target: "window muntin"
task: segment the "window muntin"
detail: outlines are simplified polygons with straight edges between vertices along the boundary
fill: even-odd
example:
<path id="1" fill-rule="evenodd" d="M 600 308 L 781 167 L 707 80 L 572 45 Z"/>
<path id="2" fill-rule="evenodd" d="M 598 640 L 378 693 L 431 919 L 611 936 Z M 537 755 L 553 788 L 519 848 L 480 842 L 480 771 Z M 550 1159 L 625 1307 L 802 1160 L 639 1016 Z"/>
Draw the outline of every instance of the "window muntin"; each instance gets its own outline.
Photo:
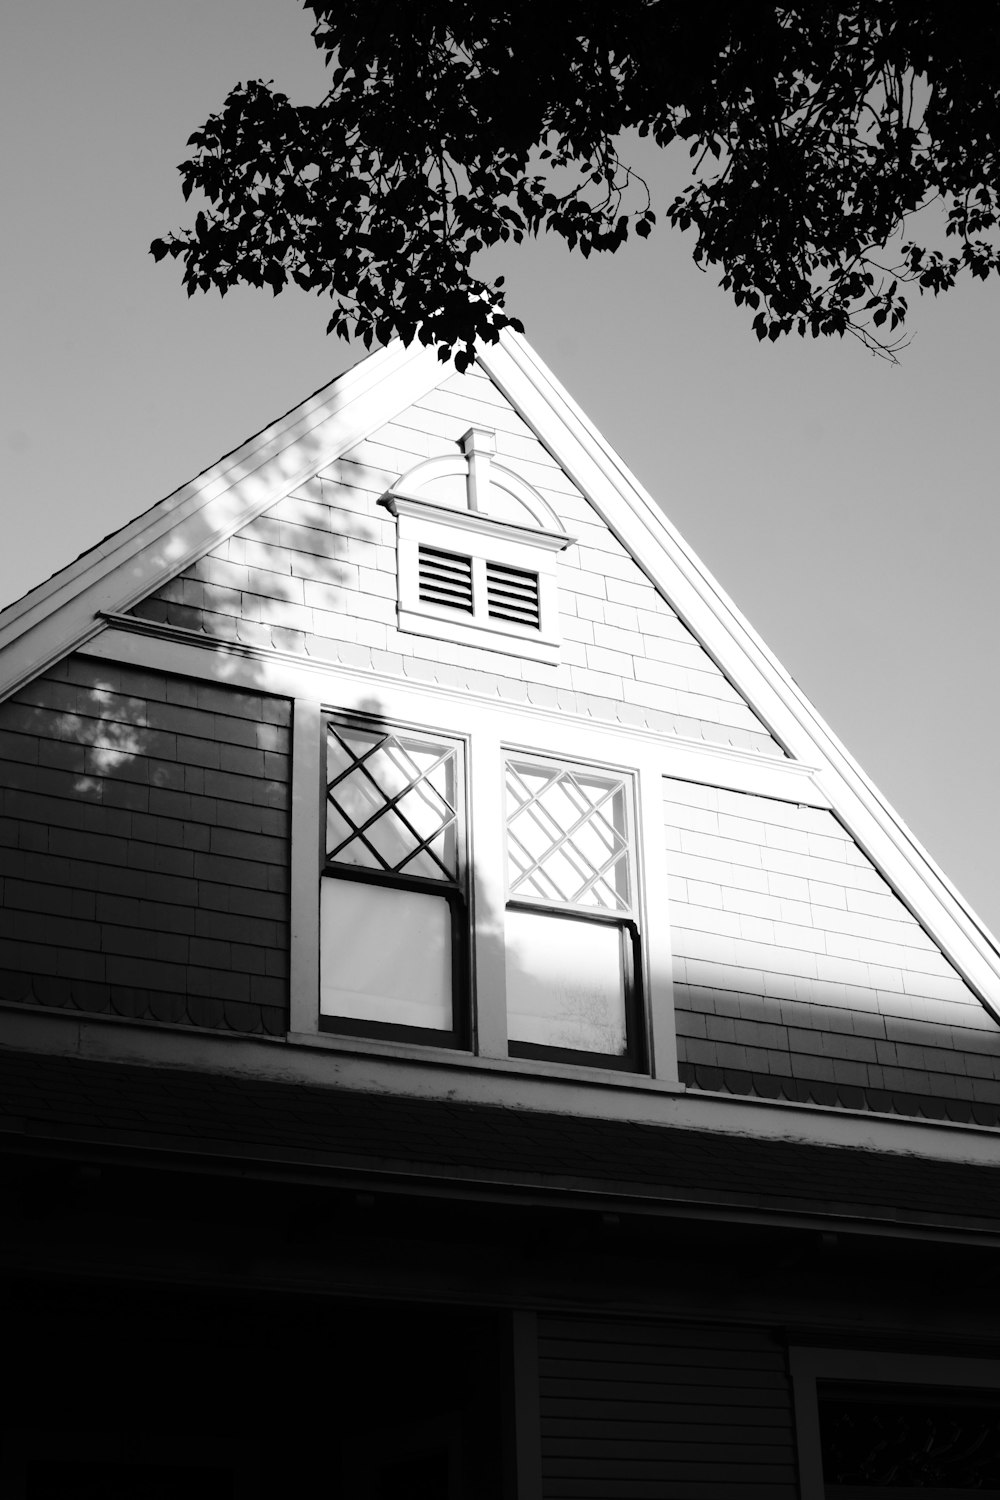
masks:
<path id="1" fill-rule="evenodd" d="M 324 869 L 320 895 L 320 1028 L 460 1044 L 467 1028 L 459 994 L 467 967 L 467 911 L 462 831 L 464 783 L 461 744 L 434 736 L 331 720 L 326 725 L 326 829 Z"/>
<path id="2" fill-rule="evenodd" d="M 630 849 L 625 778 L 620 777 L 512 758 L 506 768 L 508 877 L 510 898 L 555 903 L 561 907 L 626 912 L 631 910 L 629 867 Z"/>
<path id="3" fill-rule="evenodd" d="M 440 740 L 330 724 L 327 729 L 327 862 L 447 880 L 457 878 L 457 746 Z"/>
<path id="4" fill-rule="evenodd" d="M 622 775 L 511 754 L 506 765 L 507 902 L 506 937 L 507 1029 L 512 1054 L 594 1061 L 621 1068 L 637 1068 L 640 1062 L 640 1032 L 637 975 L 638 932 L 633 909 L 634 894 L 632 800 L 630 779 Z"/>

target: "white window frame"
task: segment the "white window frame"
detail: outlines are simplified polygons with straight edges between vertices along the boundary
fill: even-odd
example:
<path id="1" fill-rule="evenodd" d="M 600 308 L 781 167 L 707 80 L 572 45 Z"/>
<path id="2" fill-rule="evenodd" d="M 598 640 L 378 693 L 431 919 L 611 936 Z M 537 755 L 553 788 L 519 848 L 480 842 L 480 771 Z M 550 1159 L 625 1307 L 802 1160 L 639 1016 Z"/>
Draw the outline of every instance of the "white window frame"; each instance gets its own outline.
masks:
<path id="1" fill-rule="evenodd" d="M 636 788 L 634 773 L 617 765 L 597 764 L 574 757 L 543 755 L 534 750 L 506 744 L 503 749 L 503 781 L 502 786 L 504 837 L 505 919 L 510 910 L 530 911 L 624 929 L 634 949 L 634 960 L 624 978 L 627 1049 L 622 1056 L 548 1046 L 514 1043 L 515 1055 L 538 1057 L 559 1057 L 593 1066 L 613 1067 L 632 1072 L 645 1072 L 645 1034 L 647 1029 L 643 1013 L 642 952 L 645 932 L 638 903 Z M 511 889 L 508 829 L 511 813 L 507 783 L 508 764 L 512 762 L 618 780 L 623 787 L 629 900 L 628 908 L 616 910 L 520 894 Z"/>
<path id="2" fill-rule="evenodd" d="M 654 741 L 545 716 L 532 737 L 509 743 L 510 705 L 488 704 L 389 683 L 378 683 L 378 719 L 402 730 L 415 725 L 430 734 L 466 738 L 466 785 L 469 862 L 469 912 L 472 966 L 470 1043 L 468 1050 L 331 1033 L 319 1027 L 319 888 L 325 824 L 321 748 L 324 722 L 329 715 L 370 710 L 375 686 L 370 678 L 360 678 L 353 684 L 344 678 L 327 699 L 295 698 L 293 724 L 290 1038 L 351 1052 L 361 1051 L 459 1063 L 464 1059 L 510 1070 L 575 1077 L 656 1079 L 673 1084 L 677 1078 L 669 923 L 651 920 L 653 912 L 667 912 L 667 871 L 662 815 L 662 754 Z M 633 785 L 635 914 L 640 934 L 638 979 L 645 1058 L 641 1072 L 621 1073 L 607 1069 L 600 1054 L 587 1064 L 511 1057 L 507 1041 L 505 919 L 506 901 L 506 848 L 503 791 L 506 754 L 558 760 L 630 777 Z"/>
<path id="3" fill-rule="evenodd" d="M 425 726 L 386 720 L 360 714 L 326 711 L 321 716 L 321 758 L 325 824 L 326 802 L 329 786 L 328 731 L 356 729 L 376 736 L 381 733 L 396 734 L 402 742 L 425 740 L 446 746 L 454 753 L 455 795 L 455 874 L 449 879 L 442 877 L 440 881 L 414 880 L 403 872 L 374 870 L 330 859 L 324 830 L 320 886 L 321 928 L 323 891 L 327 882 L 342 881 L 357 885 L 371 885 L 380 890 L 408 890 L 436 897 L 447 902 L 451 935 L 451 980 L 452 1026 L 438 1034 L 436 1030 L 379 1021 L 364 1022 L 348 1017 L 320 1013 L 319 1030 L 341 1034 L 406 1037 L 420 1045 L 426 1043 L 461 1047 L 468 1025 L 468 1017 L 460 1014 L 460 1002 L 469 985 L 470 907 L 468 889 L 467 782 L 468 747 L 464 736 L 445 734 Z"/>
<path id="4" fill-rule="evenodd" d="M 930 1356 L 822 1348 L 791 1348 L 789 1352 L 801 1494 L 801 1500 L 827 1500 L 823 1474 L 818 1389 L 820 1380 L 891 1385 L 907 1385 L 1000 1390 L 1000 1361 L 948 1356 Z"/>

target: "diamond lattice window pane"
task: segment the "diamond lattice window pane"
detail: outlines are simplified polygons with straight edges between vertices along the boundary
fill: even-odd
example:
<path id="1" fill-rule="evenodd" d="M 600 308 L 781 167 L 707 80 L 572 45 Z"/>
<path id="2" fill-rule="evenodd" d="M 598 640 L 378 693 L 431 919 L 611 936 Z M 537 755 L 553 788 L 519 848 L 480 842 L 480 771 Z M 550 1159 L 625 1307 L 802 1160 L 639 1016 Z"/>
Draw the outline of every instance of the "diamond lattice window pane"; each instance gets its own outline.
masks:
<path id="1" fill-rule="evenodd" d="M 457 878 L 457 750 L 439 742 L 371 730 L 351 729 L 330 725 L 327 738 L 327 861 L 440 880 Z"/>
<path id="2" fill-rule="evenodd" d="M 620 778 L 511 761 L 507 765 L 508 818 L 506 831 L 510 896 L 594 909 L 621 911 L 630 910 L 629 857 L 625 782 Z"/>
<path id="3" fill-rule="evenodd" d="M 418 851 L 420 840 L 395 812 L 387 811 L 369 826 L 366 832 L 366 840 L 375 850 L 385 869 L 396 871 Z"/>
<path id="4" fill-rule="evenodd" d="M 337 851 L 336 863 L 346 864 L 368 869 L 382 869 L 383 865 L 371 846 L 359 838 L 353 838 Z"/>

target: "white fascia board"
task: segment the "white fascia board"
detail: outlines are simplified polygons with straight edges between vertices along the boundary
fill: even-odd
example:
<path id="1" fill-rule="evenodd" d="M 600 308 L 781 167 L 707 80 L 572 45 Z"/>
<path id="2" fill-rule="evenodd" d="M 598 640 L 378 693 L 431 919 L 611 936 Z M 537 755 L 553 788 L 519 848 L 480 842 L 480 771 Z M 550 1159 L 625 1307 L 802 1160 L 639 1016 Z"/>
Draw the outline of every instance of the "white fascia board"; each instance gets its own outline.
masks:
<path id="1" fill-rule="evenodd" d="M 667 599 L 793 759 L 824 767 L 818 778 L 835 812 L 879 870 L 995 1017 L 1000 1020 L 1000 946 L 888 804 L 733 603 L 672 526 L 649 495 L 523 338 L 506 330 L 499 344 L 481 349 L 478 362 L 586 496 L 645 573 Z"/>
<path id="2" fill-rule="evenodd" d="M 432 349 L 393 343 L 372 355 L 253 438 L 0 613 L 0 700 L 102 629 L 101 614 L 123 612 L 197 560 L 246 523 L 312 477 L 402 409 L 429 393 L 442 379 L 442 366 Z"/>

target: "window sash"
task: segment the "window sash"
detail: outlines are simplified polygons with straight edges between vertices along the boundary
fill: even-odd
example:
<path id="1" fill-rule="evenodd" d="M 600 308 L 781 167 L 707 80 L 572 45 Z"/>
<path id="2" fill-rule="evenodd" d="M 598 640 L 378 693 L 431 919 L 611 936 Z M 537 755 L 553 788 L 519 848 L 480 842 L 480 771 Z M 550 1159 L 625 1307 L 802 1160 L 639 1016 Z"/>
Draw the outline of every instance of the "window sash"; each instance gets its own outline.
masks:
<path id="1" fill-rule="evenodd" d="M 462 739 L 395 723 L 375 723 L 348 715 L 323 715 L 321 770 L 324 821 L 320 868 L 320 979 L 318 1025 L 320 1031 L 467 1048 L 471 1035 L 471 991 L 469 911 L 467 884 L 465 746 Z M 411 1024 L 399 1018 L 401 995 L 387 995 L 387 1012 L 396 1009 L 396 1020 L 361 1014 L 343 1015 L 324 1009 L 324 995 L 338 989 L 324 941 L 323 908 L 335 886 L 366 887 L 436 898 L 445 904 L 450 931 L 445 967 L 450 970 L 448 1026 Z M 331 849 L 328 839 L 331 790 L 342 785 L 391 740 L 405 751 L 408 744 L 425 753 L 441 752 L 417 777 L 393 790 L 375 781 L 381 801 L 367 818 L 343 818 L 357 830 Z M 448 795 L 435 786 L 434 795 L 446 808 L 440 827 L 428 835 L 405 819 L 412 846 L 393 864 L 384 847 L 373 847 L 371 864 L 336 857 L 360 836 L 368 835 L 365 844 L 376 845 L 369 833 L 383 817 L 393 818 L 399 805 L 446 763 Z M 371 739 L 371 746 L 351 765 L 330 771 L 330 733 L 344 746 L 342 735 Z M 429 849 L 434 865 L 415 873 L 409 868 L 423 849 Z M 446 832 L 444 858 L 431 848 Z M 357 1012 L 365 1009 L 360 990 L 352 1006 Z M 361 955 L 353 955 L 349 967 L 359 973 Z"/>
<path id="2" fill-rule="evenodd" d="M 506 752 L 504 772 L 505 885 L 507 901 L 528 904 L 557 911 L 575 911 L 590 917 L 635 918 L 636 883 L 634 862 L 635 832 L 631 777 L 624 773 L 517 752 Z M 589 812 L 579 807 L 570 827 L 561 827 L 553 808 L 552 790 L 564 782 L 578 790 L 580 783 L 604 784 L 607 790 L 593 805 L 582 791 L 580 801 L 589 805 Z M 554 853 L 578 869 L 579 885 L 572 898 L 559 894 L 556 881 L 542 869 Z M 581 847 L 584 837 L 592 837 L 588 824 L 602 824 L 613 832 L 606 858 L 597 866 L 591 853 Z M 528 844 L 529 828 L 551 837 L 548 849 L 536 859 Z M 522 773 L 545 772 L 550 776 L 544 787 L 533 792 L 523 784 Z M 620 799 L 620 826 L 607 816 L 605 806 Z M 521 784 L 523 797 L 515 805 L 511 785 L 512 774 Z M 519 847 L 519 869 L 515 871 L 511 851 L 512 839 Z M 550 889 L 539 889 L 546 882 Z"/>
<path id="3" fill-rule="evenodd" d="M 510 1056 L 574 1063 L 590 1067 L 635 1072 L 644 1069 L 646 1055 L 642 1017 L 642 1001 L 639 933 L 634 921 L 608 920 L 595 921 L 589 915 L 559 910 L 546 911 L 534 905 L 512 903 L 508 907 L 508 915 L 523 914 L 542 917 L 549 915 L 555 920 L 614 930 L 619 936 L 624 1034 L 624 1045 L 621 1050 L 600 1051 L 595 1048 L 521 1039 L 508 1033 L 508 1051 Z M 505 931 L 509 984 L 511 965 L 509 938 Z M 508 1029 L 511 1025 L 510 992 L 508 988 Z"/>
<path id="4" fill-rule="evenodd" d="M 465 769 L 462 743 L 454 739 L 395 726 L 376 726 L 328 715 L 325 721 L 322 776 L 325 791 L 324 874 L 356 869 L 389 881 L 414 880 L 465 889 Z M 391 743 L 409 757 L 409 745 L 438 755 L 429 766 L 415 767 L 418 774 L 394 790 L 386 790 L 372 770 L 371 764 L 380 753 L 393 760 L 386 747 Z M 393 864 L 385 850 L 385 831 L 375 835 L 379 824 L 387 822 L 390 837 L 409 836 L 411 844 Z M 419 800 L 437 808 L 438 825 L 426 833 L 417 824 L 417 810 L 405 803 Z M 332 732 L 354 762 L 330 776 L 330 736 Z M 360 756 L 344 744 L 340 731 L 372 739 L 372 745 Z M 370 801 L 357 818 L 349 796 L 343 794 L 352 781 Z M 348 831 L 331 848 L 329 834 L 331 807 Z M 443 766 L 450 796 L 430 779 Z M 344 858 L 346 850 L 358 842 L 368 858 Z M 443 852 L 433 846 L 443 841 Z"/>
<path id="5" fill-rule="evenodd" d="M 636 919 L 635 820 L 632 777 L 626 772 L 510 750 L 504 754 L 504 815 L 506 912 L 514 919 L 505 923 L 505 953 L 508 981 L 508 1054 L 636 1071 L 644 1065 L 639 934 Z M 511 946 L 518 912 L 617 930 L 620 944 L 623 1046 L 608 1050 L 519 1038 L 510 1031 L 532 1029 L 510 1006 L 518 985 L 516 959 Z M 570 899 L 560 894 L 553 880 L 548 891 L 533 875 L 554 852 L 573 844 L 568 861 L 580 883 Z M 533 816 L 533 807 L 539 807 L 538 836 L 543 843 L 533 851 L 525 848 L 526 832 L 519 837 L 513 825 Z M 574 1018 L 570 999 L 563 1035 L 585 1039 L 587 1028 L 581 1013 Z M 602 997 L 599 985 L 590 999 L 599 1012 L 610 998 L 609 986 Z M 599 819 L 593 838 L 581 839 L 592 819 Z M 530 778 L 544 774 L 545 782 L 532 788 Z M 516 858 L 512 857 L 512 838 L 521 843 Z M 539 1016 L 538 1032 L 545 1021 Z M 520 924 L 528 932 L 531 924 Z"/>

